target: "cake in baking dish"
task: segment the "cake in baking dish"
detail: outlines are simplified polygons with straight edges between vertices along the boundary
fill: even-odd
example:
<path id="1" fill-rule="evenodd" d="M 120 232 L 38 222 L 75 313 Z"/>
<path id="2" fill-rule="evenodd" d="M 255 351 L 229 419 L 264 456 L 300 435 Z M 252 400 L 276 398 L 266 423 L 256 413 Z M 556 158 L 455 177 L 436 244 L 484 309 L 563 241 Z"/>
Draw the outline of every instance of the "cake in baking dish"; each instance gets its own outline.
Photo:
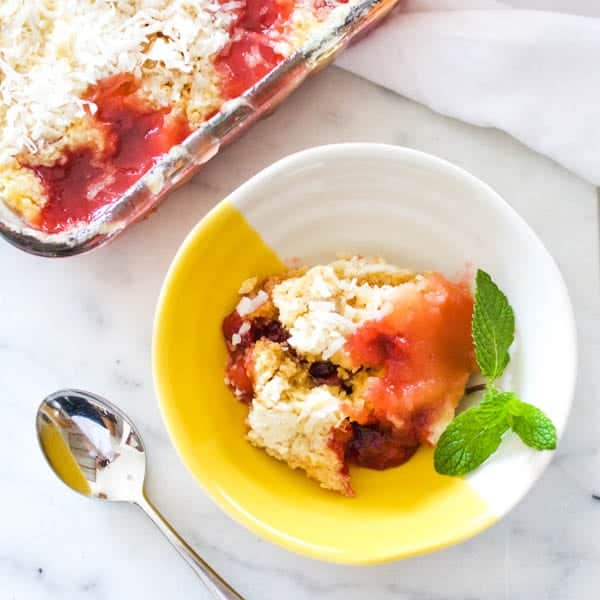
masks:
<path id="1" fill-rule="evenodd" d="M 219 110 L 224 102 L 239 96 L 307 40 L 329 18 L 348 9 L 349 0 L 3 0 L 0 4 L 0 199 L 31 226 L 52 234 L 91 219 L 95 213 L 126 191 L 164 154 Z"/>

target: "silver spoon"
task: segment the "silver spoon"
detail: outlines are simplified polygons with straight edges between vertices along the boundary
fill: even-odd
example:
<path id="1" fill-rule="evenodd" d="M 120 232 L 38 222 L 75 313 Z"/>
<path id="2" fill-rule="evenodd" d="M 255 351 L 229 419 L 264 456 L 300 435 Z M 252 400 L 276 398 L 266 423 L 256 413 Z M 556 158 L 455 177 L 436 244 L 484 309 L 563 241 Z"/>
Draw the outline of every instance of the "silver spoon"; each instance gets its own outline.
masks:
<path id="1" fill-rule="evenodd" d="M 50 394 L 40 405 L 36 419 L 37 433 L 41 448 L 49 464 L 61 480 L 74 490 L 86 496 L 107 500 L 132 502 L 145 511 L 159 529 L 192 568 L 215 598 L 222 600 L 243 600 L 180 536 L 149 501 L 144 490 L 144 481 L 146 462 L 144 444 L 134 425 L 124 413 L 103 398 L 85 391 L 67 389 Z"/>

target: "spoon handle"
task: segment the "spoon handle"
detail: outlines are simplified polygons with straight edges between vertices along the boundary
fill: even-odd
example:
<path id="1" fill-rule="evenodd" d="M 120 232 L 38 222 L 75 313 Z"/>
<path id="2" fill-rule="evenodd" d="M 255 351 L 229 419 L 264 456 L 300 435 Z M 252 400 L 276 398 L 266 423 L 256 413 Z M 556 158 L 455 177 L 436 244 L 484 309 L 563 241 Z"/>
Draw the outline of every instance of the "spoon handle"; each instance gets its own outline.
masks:
<path id="1" fill-rule="evenodd" d="M 151 503 L 144 492 L 141 496 L 135 503 L 144 510 L 158 528 L 186 561 L 202 581 L 215 599 L 222 600 L 243 600 L 245 599 L 232 588 L 201 558 L 196 553 L 189 545 L 173 528 L 154 506 Z"/>

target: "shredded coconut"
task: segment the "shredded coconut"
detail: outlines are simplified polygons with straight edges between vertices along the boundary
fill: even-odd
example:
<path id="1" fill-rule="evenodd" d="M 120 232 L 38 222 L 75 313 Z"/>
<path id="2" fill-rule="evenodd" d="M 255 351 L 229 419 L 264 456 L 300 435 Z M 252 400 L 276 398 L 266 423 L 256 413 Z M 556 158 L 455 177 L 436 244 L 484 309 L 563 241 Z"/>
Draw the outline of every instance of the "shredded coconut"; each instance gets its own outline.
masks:
<path id="1" fill-rule="evenodd" d="M 359 281 L 360 277 L 377 275 L 392 279 L 409 277 L 407 272 L 374 260 L 353 258 L 352 260 L 340 260 L 328 265 L 313 267 L 301 276 L 287 279 L 275 286 L 273 290 L 273 301 L 279 312 L 279 319 L 290 332 L 289 344 L 296 350 L 310 358 L 328 360 L 333 357 L 341 364 L 345 364 L 343 349 L 347 337 L 366 321 L 380 318 L 391 309 L 393 297 L 397 292 L 397 286 L 392 283 L 379 285 Z"/>
<path id="2" fill-rule="evenodd" d="M 251 298 L 247 296 L 242 297 L 237 306 L 237 311 L 240 316 L 245 316 L 254 312 L 267 301 L 269 297 L 264 290 L 260 290 L 254 298 Z"/>
<path id="3" fill-rule="evenodd" d="M 143 88 L 161 105 L 176 104 L 187 95 L 195 104 L 190 110 L 202 111 L 204 105 L 212 105 L 218 92 L 212 82 L 213 68 L 210 58 L 229 42 L 228 29 L 234 18 L 234 10 L 242 4 L 233 1 L 224 5 L 214 0 L 1 0 L 0 5 L 0 164 L 9 162 L 11 158 L 24 151 L 33 154 L 41 152 L 47 144 L 59 139 L 73 122 L 84 117 L 86 105 L 93 115 L 97 106 L 80 98 L 88 87 L 101 79 L 117 73 L 130 72 L 142 78 Z"/>

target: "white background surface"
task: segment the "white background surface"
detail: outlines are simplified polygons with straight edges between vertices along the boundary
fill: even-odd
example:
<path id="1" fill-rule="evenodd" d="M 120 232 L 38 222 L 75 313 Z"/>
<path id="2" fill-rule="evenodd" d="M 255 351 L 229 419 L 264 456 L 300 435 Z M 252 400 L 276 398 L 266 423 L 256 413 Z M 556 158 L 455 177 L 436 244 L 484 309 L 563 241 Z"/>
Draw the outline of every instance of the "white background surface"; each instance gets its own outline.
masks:
<path id="1" fill-rule="evenodd" d="M 580 14 L 586 16 L 600 16 L 600 4 L 595 0 L 503 0 L 505 3 L 518 8 L 540 10 L 553 10 L 559 12 L 563 12 L 576 14 Z"/>
<path id="2" fill-rule="evenodd" d="M 600 396 L 596 373 L 600 348 L 598 205 L 596 189 L 497 131 L 474 128 L 452 121 L 340 71 L 331 68 L 309 82 L 273 115 L 220 155 L 188 185 L 174 194 L 154 216 L 98 252 L 68 260 L 50 261 L 27 256 L 2 243 L 0 253 L 3 275 L 0 290 L 0 388 L 3 398 L 3 431 L 0 441 L 0 600 L 82 599 L 153 600 L 208 597 L 192 573 L 135 507 L 93 503 L 70 492 L 49 472 L 38 449 L 34 433 L 34 415 L 41 398 L 55 389 L 72 385 L 98 392 L 122 406 L 137 422 L 143 433 L 150 459 L 148 486 L 153 501 L 209 562 L 251 600 L 308 599 L 446 600 L 595 599 L 600 585 L 600 502 L 592 499 L 592 492 L 600 493 Z M 570 291 L 578 322 L 580 353 L 579 381 L 573 412 L 556 459 L 530 494 L 507 518 L 475 539 L 438 553 L 381 566 L 364 568 L 334 566 L 298 557 L 256 538 L 221 513 L 186 472 L 169 443 L 153 393 L 150 364 L 150 342 L 154 306 L 164 273 L 182 238 L 212 205 L 254 173 L 286 154 L 313 145 L 344 141 L 374 141 L 404 145 L 436 154 L 466 168 L 496 189 L 533 227 L 558 262 Z M 596 1 L 511 1 L 515 6 L 564 9 L 573 7 L 600 15 Z"/>

